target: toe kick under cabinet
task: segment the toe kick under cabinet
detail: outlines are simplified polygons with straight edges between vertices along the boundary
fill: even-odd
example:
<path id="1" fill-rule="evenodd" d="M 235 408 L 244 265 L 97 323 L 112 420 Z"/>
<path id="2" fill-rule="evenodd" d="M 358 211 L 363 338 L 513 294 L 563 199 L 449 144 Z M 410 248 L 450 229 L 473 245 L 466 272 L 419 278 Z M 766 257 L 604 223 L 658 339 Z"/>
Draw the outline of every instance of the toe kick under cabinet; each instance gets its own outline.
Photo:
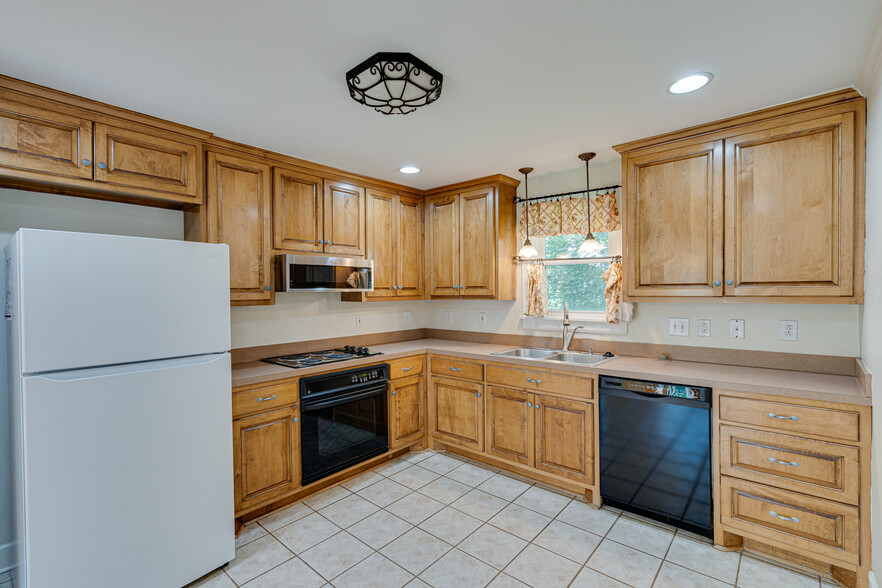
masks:
<path id="1" fill-rule="evenodd" d="M 714 430 L 716 451 L 715 478 L 715 543 L 724 548 L 743 548 L 786 558 L 834 577 L 847 586 L 866 586 L 870 560 L 870 408 L 829 402 L 722 391 L 717 392 L 714 407 Z"/>

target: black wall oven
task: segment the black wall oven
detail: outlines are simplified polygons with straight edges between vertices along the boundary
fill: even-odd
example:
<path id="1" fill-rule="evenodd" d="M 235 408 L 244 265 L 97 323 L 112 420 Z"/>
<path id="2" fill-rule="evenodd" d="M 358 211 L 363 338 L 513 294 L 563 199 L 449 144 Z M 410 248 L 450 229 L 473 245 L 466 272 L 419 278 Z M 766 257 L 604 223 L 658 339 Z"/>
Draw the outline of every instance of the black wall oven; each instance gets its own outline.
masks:
<path id="1" fill-rule="evenodd" d="M 302 483 L 306 485 L 388 451 L 389 446 L 387 410 L 388 364 L 379 364 L 358 369 L 304 378 L 300 380 L 302 457 Z"/>

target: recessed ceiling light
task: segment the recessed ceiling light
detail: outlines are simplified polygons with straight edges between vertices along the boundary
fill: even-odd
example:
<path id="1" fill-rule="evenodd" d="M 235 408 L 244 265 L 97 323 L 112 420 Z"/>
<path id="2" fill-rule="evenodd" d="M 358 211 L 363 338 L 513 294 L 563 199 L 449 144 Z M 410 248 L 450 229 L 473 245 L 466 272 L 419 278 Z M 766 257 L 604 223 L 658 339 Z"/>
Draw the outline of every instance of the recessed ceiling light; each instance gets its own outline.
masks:
<path id="1" fill-rule="evenodd" d="M 399 168 L 399 172 L 406 174 L 415 174 L 421 172 L 420 168 L 413 166 L 406 166 Z"/>
<path id="2" fill-rule="evenodd" d="M 700 72 L 681 78 L 669 85 L 667 92 L 673 94 L 682 94 L 695 91 L 707 85 L 714 77 L 711 73 L 705 72 Z"/>

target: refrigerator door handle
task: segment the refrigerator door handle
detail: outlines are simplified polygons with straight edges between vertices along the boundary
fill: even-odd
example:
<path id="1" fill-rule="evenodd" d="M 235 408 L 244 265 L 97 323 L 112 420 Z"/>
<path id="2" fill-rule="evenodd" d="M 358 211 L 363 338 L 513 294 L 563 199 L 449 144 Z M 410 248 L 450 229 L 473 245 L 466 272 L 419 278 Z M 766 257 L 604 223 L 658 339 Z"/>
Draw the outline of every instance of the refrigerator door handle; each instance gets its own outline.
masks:
<path id="1" fill-rule="evenodd" d="M 220 360 L 228 355 L 227 353 L 216 353 L 218 354 L 191 356 L 171 359 L 122 364 L 100 367 L 36 374 L 25 374 L 25 376 L 40 378 L 46 380 L 59 382 L 84 380 L 131 373 L 166 369 L 185 366 L 194 366 L 212 363 Z"/>

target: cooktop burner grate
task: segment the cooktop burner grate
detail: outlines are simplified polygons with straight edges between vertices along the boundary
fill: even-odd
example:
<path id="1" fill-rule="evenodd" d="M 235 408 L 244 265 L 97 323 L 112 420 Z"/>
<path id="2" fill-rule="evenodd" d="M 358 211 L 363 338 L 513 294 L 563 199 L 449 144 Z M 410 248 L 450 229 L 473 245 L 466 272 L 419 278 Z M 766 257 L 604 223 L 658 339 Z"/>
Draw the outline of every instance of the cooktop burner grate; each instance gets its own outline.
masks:
<path id="1" fill-rule="evenodd" d="M 382 355 L 382 353 L 376 352 L 371 352 L 367 347 L 357 347 L 347 346 L 347 349 L 339 349 L 325 350 L 266 358 L 262 361 L 296 369 L 310 367 L 317 365 L 325 364 L 371 356 Z"/>

